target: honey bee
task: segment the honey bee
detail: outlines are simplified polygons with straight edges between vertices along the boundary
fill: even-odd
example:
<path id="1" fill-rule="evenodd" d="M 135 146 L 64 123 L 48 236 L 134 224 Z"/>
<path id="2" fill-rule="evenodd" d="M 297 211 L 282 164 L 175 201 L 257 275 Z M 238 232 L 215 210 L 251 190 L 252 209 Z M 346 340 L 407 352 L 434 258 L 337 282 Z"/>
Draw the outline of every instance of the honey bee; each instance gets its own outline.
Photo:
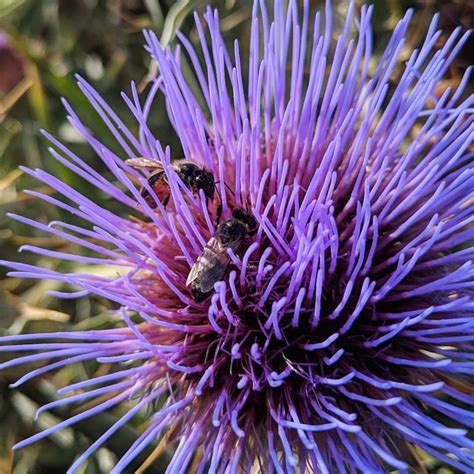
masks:
<path id="1" fill-rule="evenodd" d="M 252 215 L 239 208 L 235 208 L 232 212 L 232 218 L 227 220 L 218 226 L 214 235 L 208 242 L 206 246 L 193 265 L 187 278 L 186 285 L 191 288 L 194 301 L 201 302 L 205 300 L 217 281 L 221 280 L 230 261 L 230 257 L 227 253 L 227 249 L 232 249 L 235 253 L 244 241 L 247 236 L 251 236 L 255 234 L 257 226 L 257 222 Z"/>
<path id="2" fill-rule="evenodd" d="M 180 159 L 172 161 L 172 166 L 175 171 L 188 189 L 195 195 L 202 189 L 207 200 L 214 200 L 215 185 L 216 185 L 214 177 L 211 171 L 192 162 L 184 159 Z M 170 187 L 165 172 L 161 163 L 155 160 L 140 157 L 126 160 L 126 164 L 137 169 L 146 169 L 153 172 L 148 179 L 148 183 L 158 199 L 165 207 L 168 203 L 171 195 Z M 141 195 L 150 207 L 155 208 L 156 203 L 153 197 L 145 187 L 141 191 Z"/>

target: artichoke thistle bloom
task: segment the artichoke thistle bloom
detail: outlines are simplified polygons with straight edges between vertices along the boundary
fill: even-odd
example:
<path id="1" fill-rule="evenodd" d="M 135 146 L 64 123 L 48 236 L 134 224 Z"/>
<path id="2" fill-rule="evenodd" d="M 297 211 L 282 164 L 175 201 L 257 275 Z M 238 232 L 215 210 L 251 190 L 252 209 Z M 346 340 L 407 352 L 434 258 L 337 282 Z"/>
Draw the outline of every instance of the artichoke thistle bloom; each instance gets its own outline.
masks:
<path id="1" fill-rule="evenodd" d="M 112 470 L 121 473 L 140 452 L 165 436 L 175 448 L 167 473 L 186 472 L 192 462 L 200 472 L 294 472 L 406 472 L 413 461 L 406 453 L 414 446 L 464 472 L 474 465 L 474 444 L 465 434 L 474 426 L 473 393 L 467 381 L 473 373 L 473 239 L 473 96 L 460 100 L 470 78 L 468 70 L 457 88 L 436 96 L 434 89 L 469 36 L 456 29 L 440 49 L 435 17 L 420 48 L 413 51 L 398 73 L 396 68 L 412 12 L 408 12 L 396 27 L 379 62 L 372 71 L 371 7 L 363 7 L 357 19 L 350 6 L 342 33 L 332 44 L 331 5 L 311 19 L 307 1 L 302 8 L 276 1 L 273 12 L 267 12 L 263 2 L 254 2 L 247 79 L 244 75 L 238 43 L 228 51 L 219 32 L 218 13 L 208 9 L 204 23 L 196 16 L 200 52 L 182 35 L 179 48 L 163 50 L 153 32 L 145 32 L 146 45 L 160 71 L 143 100 L 133 85 L 123 101 L 136 120 L 136 130 L 129 130 L 91 86 L 80 77 L 77 84 L 114 135 L 123 152 L 116 155 L 89 130 L 66 102 L 69 119 L 117 179 L 111 183 L 47 132 L 53 156 L 78 175 L 104 191 L 124 207 L 119 216 L 42 170 L 25 170 L 60 193 L 65 199 L 31 193 L 77 216 L 77 226 L 56 221 L 47 225 L 19 216 L 12 217 L 84 247 L 87 257 L 26 246 L 23 250 L 91 265 L 91 273 L 62 273 L 30 265 L 6 262 L 15 276 L 59 280 L 80 288 L 79 292 L 55 295 L 68 298 L 94 292 L 115 302 L 124 327 L 110 330 L 3 336 L 3 351 L 32 351 L 2 364 L 9 367 L 32 361 L 50 361 L 20 378 L 14 386 L 65 365 L 90 360 L 115 364 L 115 371 L 59 389 L 66 396 L 39 409 L 101 399 L 68 419 L 17 444 L 20 448 L 115 405 L 126 404 L 129 410 L 78 458 L 68 472 L 73 472 L 121 427 L 141 410 L 153 408 L 147 427 Z M 213 235 L 219 201 L 226 220 L 237 207 L 254 215 L 259 230 L 235 252 L 230 252 L 228 269 L 207 299 L 196 303 L 186 282 L 189 271 Z M 190 193 L 171 165 L 172 149 L 157 141 L 148 125 L 151 104 L 162 93 L 185 158 L 214 172 L 218 201 Z M 147 173 L 130 167 L 125 160 L 140 157 L 156 160 L 164 169 L 172 197 L 166 207 L 156 196 L 152 204 L 139 190 L 143 187 L 153 199 Z M 185 54 L 192 66 L 202 97 L 195 97 L 180 65 Z M 107 264 L 118 270 L 113 277 L 99 276 L 92 267 Z"/>

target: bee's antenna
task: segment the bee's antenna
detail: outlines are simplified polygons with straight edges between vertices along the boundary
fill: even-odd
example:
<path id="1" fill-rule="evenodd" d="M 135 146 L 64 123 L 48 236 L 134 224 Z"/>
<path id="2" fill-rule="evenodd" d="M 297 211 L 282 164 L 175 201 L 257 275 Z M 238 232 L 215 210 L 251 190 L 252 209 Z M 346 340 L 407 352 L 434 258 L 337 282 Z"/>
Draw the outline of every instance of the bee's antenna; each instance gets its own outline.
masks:
<path id="1" fill-rule="evenodd" d="M 220 202 L 217 210 L 216 221 L 216 225 L 218 224 L 222 213 L 222 198 L 219 192 L 219 189 L 217 185 L 221 182 L 216 180 L 215 184 L 216 190 L 219 197 L 219 202 Z M 235 192 L 230 188 L 228 184 L 224 182 L 224 185 L 226 188 L 231 194 L 235 199 Z"/>
<path id="2" fill-rule="evenodd" d="M 235 197 L 235 193 L 230 187 L 227 183 L 224 182 L 224 185 L 231 194 Z M 221 181 L 217 181 L 216 180 L 215 185 L 217 189 L 217 184 L 221 183 L 219 182 Z"/>
<path id="3" fill-rule="evenodd" d="M 215 222 L 214 223 L 216 228 L 219 224 L 219 223 L 222 213 L 223 208 L 222 203 L 222 199 L 218 191 L 217 186 L 216 187 L 217 194 L 219 201 L 219 203 L 217 207 Z M 217 183 L 214 184 L 217 185 Z"/>

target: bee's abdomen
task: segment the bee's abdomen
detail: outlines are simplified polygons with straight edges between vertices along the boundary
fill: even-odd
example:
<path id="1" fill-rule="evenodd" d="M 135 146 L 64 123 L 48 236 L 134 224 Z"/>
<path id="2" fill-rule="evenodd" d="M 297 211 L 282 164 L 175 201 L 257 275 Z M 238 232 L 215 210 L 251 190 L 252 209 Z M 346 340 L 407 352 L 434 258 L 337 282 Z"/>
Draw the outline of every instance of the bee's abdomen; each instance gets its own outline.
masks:
<path id="1" fill-rule="evenodd" d="M 170 191 L 168 183 L 167 183 L 164 171 L 160 171 L 152 175 L 148 180 L 148 185 L 152 188 L 154 193 L 159 201 L 165 206 L 169 200 L 170 195 Z M 156 204 L 153 197 L 146 188 L 142 188 L 141 195 L 145 200 L 150 207 L 155 208 Z"/>

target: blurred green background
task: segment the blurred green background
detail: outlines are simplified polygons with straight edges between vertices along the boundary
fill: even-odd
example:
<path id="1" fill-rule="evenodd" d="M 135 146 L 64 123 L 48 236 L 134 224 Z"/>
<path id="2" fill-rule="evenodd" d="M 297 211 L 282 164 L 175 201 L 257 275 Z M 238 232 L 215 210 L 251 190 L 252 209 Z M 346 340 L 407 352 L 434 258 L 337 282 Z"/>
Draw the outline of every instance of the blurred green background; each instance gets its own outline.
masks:
<path id="1" fill-rule="evenodd" d="M 56 261 L 26 253 L 17 254 L 15 249 L 26 243 L 62 251 L 75 252 L 74 246 L 6 218 L 6 212 L 14 212 L 46 222 L 58 219 L 73 222 L 71 216 L 23 193 L 24 189 L 52 192 L 17 169 L 19 165 L 48 170 L 94 199 L 103 200 L 101 192 L 78 178 L 55 161 L 48 153 L 46 142 L 38 132 L 43 127 L 57 136 L 87 162 L 109 176 L 97 158 L 68 123 L 60 99 L 65 96 L 87 124 L 103 142 L 114 149 L 113 141 L 104 125 L 76 87 L 73 74 L 78 72 L 92 83 L 132 130 L 136 127 L 120 96 L 120 91 L 127 91 L 133 79 L 143 91 L 154 68 L 143 48 L 142 28 L 154 29 L 164 44 L 173 43 L 178 28 L 196 44 L 197 34 L 192 17 L 193 10 L 203 11 L 208 2 L 219 8 L 224 35 L 229 41 L 240 37 L 245 57 L 252 1 L 248 0 L 189 1 L 129 0 L 0 0 L 0 258 L 18 260 L 64 271 L 81 271 L 81 265 Z M 108 369 L 90 364 L 68 367 L 11 391 L 7 386 L 32 367 L 20 367 L 0 373 L 0 473 L 64 473 L 73 460 L 120 415 L 121 409 L 95 417 L 92 422 L 78 424 L 13 455 L 11 447 L 15 442 L 74 413 L 75 408 L 56 410 L 33 423 L 33 413 L 39 405 L 54 399 L 54 388 Z M 0 334 L 112 327 L 115 323 L 108 313 L 112 305 L 96 295 L 75 300 L 60 300 L 46 295 L 47 290 L 63 290 L 61 282 L 23 280 L 6 277 L 6 270 L 0 267 Z M 456 26 L 473 27 L 473 7 L 469 0 L 434 1 L 375 0 L 374 32 L 375 54 L 380 54 L 390 31 L 408 7 L 415 7 L 416 16 L 405 53 L 420 43 L 432 12 L 441 11 L 441 26 L 449 33 Z M 104 446 L 83 468 L 86 473 L 107 473 L 118 456 L 125 451 L 143 427 L 146 417 L 145 413 Z M 162 100 L 157 102 L 150 120 L 156 136 L 179 152 L 178 142 L 170 126 Z M 449 85 L 455 85 L 465 68 L 472 62 L 473 47 L 465 49 L 451 69 L 439 92 Z M 427 472 L 453 472 L 434 460 L 424 459 Z M 152 465 L 136 472 L 163 472 L 167 452 Z M 340 21 L 349 1 L 332 0 Z M 129 471 L 134 473 L 146 458 L 146 452 Z M 321 7 L 322 0 L 310 1 L 312 8 Z M 111 201 L 107 206 L 121 212 Z M 7 355 L 0 354 L 0 360 L 7 359 Z"/>

